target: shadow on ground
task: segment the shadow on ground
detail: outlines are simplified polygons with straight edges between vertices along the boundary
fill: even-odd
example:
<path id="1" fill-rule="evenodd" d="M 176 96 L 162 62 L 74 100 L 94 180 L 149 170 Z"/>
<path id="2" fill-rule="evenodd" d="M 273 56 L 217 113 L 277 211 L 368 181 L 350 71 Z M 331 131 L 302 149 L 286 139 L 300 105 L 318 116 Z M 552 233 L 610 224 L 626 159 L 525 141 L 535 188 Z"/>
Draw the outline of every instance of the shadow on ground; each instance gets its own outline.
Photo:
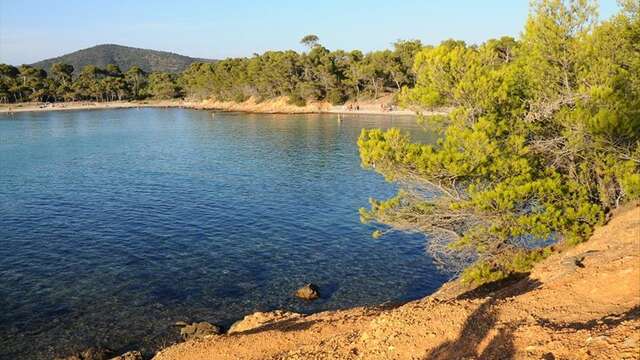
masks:
<path id="1" fill-rule="evenodd" d="M 513 333 L 519 324 L 497 324 L 498 314 L 496 303 L 502 299 L 520 295 L 536 289 L 542 284 L 538 281 L 530 279 L 527 274 L 516 274 L 506 279 L 486 284 L 460 295 L 457 299 L 474 299 L 487 298 L 467 319 L 461 331 L 456 340 L 444 343 L 428 352 L 425 360 L 461 359 L 466 358 L 489 359 L 513 359 L 515 355 L 515 348 L 513 342 Z M 480 354 L 477 353 L 479 345 L 484 342 L 491 332 L 495 334 L 484 348 Z"/>
<path id="2" fill-rule="evenodd" d="M 297 317 L 293 318 L 281 320 L 277 320 L 258 326 L 258 327 L 234 333 L 231 335 L 245 335 L 254 334 L 262 332 L 275 330 L 281 332 L 300 331 L 305 330 L 309 328 L 315 324 L 322 321 L 316 320 L 307 320 L 303 317 Z"/>
<path id="3" fill-rule="evenodd" d="M 636 320 L 640 318 L 640 306 L 636 306 L 623 313 L 607 315 L 598 319 L 594 319 L 584 322 L 557 323 L 546 319 L 539 318 L 537 321 L 540 326 L 551 329 L 555 331 L 568 330 L 588 330 L 598 328 L 612 328 L 626 321 Z"/>

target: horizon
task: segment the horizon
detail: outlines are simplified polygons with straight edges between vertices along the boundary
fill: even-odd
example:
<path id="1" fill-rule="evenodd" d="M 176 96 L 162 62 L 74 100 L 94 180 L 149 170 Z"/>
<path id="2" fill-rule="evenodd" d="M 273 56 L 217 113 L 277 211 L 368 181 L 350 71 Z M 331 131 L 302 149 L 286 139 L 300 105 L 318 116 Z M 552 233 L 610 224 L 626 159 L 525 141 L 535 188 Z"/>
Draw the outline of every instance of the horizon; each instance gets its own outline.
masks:
<path id="1" fill-rule="evenodd" d="M 506 3 L 496 0 L 479 3 L 469 0 L 462 0 L 452 4 L 411 1 L 390 4 L 379 1 L 365 3 L 363 0 L 342 4 L 335 0 L 323 3 L 311 11 L 284 0 L 269 4 L 254 4 L 247 0 L 239 2 L 222 1 L 214 4 L 193 0 L 179 3 L 142 1 L 134 4 L 120 5 L 74 1 L 52 7 L 40 0 L 28 4 L 0 2 L 0 62 L 15 65 L 30 64 L 99 45 L 110 44 L 169 52 L 195 58 L 218 59 L 233 57 L 245 57 L 271 50 L 304 50 L 299 41 L 306 34 L 316 34 L 320 39 L 320 43 L 329 49 L 362 50 L 366 52 L 389 48 L 398 40 L 419 39 L 425 44 L 437 44 L 446 39 L 462 40 L 471 44 L 479 44 L 489 39 L 504 36 L 518 37 L 528 15 L 529 4 L 527 0 Z M 600 0 L 600 19 L 608 18 L 619 9 L 615 0 Z M 88 16 L 96 7 L 100 7 L 100 15 Z M 47 12 L 33 13 L 32 8 L 46 8 Z"/>

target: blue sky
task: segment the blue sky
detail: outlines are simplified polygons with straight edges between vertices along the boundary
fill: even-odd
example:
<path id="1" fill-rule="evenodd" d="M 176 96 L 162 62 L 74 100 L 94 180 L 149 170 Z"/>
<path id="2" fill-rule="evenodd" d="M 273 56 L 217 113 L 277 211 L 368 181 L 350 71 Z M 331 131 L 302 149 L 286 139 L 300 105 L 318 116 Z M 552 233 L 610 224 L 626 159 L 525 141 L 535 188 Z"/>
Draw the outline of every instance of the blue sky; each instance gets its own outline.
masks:
<path id="1" fill-rule="evenodd" d="M 245 56 L 271 49 L 302 49 L 298 40 L 306 34 L 313 33 L 319 36 L 323 45 L 331 49 L 361 49 L 367 51 L 389 47 L 396 39 L 419 39 L 428 44 L 435 44 L 445 39 L 454 38 L 473 43 L 479 43 L 489 38 L 507 35 L 517 36 L 523 27 L 528 11 L 528 0 L 343 0 L 309 1 L 277 0 L 263 1 L 235 0 L 199 1 L 192 0 L 170 1 L 126 1 L 56 0 L 40 1 L 0 0 L 0 63 L 22 64 L 29 63 L 103 43 L 113 43 L 130 46 L 170 51 L 194 57 L 219 58 Z M 601 0 L 601 18 L 609 16 L 617 11 L 616 0 Z"/>

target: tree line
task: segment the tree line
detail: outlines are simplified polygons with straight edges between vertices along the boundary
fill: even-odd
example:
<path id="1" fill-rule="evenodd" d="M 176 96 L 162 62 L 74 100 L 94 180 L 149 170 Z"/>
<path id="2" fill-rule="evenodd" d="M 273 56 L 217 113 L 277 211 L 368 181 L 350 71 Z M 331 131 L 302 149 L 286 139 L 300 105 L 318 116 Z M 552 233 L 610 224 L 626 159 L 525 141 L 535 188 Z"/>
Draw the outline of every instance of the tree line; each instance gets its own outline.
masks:
<path id="1" fill-rule="evenodd" d="M 428 234 L 430 252 L 449 266 L 458 265 L 464 281 L 482 283 L 529 271 L 534 263 L 558 249 L 587 239 L 596 225 L 604 223 L 613 210 L 640 197 L 640 6 L 637 0 L 620 1 L 620 12 L 606 21 L 597 21 L 597 2 L 588 0 L 534 0 L 521 38 L 491 39 L 478 46 L 470 46 L 461 41 L 446 41 L 438 46 L 424 48 L 415 56 L 416 85 L 412 88 L 404 88 L 399 98 L 402 105 L 418 110 L 445 106 L 452 109 L 447 116 L 425 117 L 420 119 L 441 134 L 437 144 L 417 144 L 399 130 L 363 130 L 358 142 L 363 165 L 402 185 L 396 196 L 382 200 L 372 199 L 370 208 L 361 209 L 361 220 L 390 224 L 391 229 L 375 231 L 375 237 L 396 229 L 418 229 Z"/>
<path id="2" fill-rule="evenodd" d="M 181 96 L 182 90 L 178 84 L 178 78 L 175 74 L 163 73 L 154 73 L 148 74 L 135 65 L 123 73 L 117 65 L 107 65 L 104 69 L 91 65 L 85 66 L 75 77 L 73 65 L 58 63 L 52 65 L 49 75 L 45 70 L 26 65 L 22 65 L 18 67 L 6 64 L 0 64 L 0 102 L 4 103 L 34 101 L 41 102 L 51 102 L 89 100 L 98 101 L 133 100 L 148 98 L 168 99 Z"/>
<path id="3" fill-rule="evenodd" d="M 243 101 L 251 97 L 261 100 L 285 96 L 294 104 L 303 105 L 309 100 L 326 100 L 333 104 L 340 104 L 349 99 L 364 97 L 376 98 L 383 93 L 398 91 L 405 86 L 413 86 L 415 79 L 413 68 L 413 60 L 416 53 L 423 47 L 418 40 L 395 42 L 393 50 L 376 51 L 365 54 L 358 50 L 349 52 L 341 50 L 331 51 L 319 44 L 316 36 L 308 35 L 301 41 L 310 48 L 305 54 L 292 51 L 270 51 L 248 58 L 229 59 L 213 63 L 193 63 L 182 75 L 181 80 L 187 95 L 193 97 L 212 97 L 221 100 Z"/>
<path id="4" fill-rule="evenodd" d="M 284 51 L 272 51 L 246 58 L 233 58 L 211 63 L 195 63 L 180 74 L 158 73 L 147 74 L 135 65 L 123 73 L 117 65 L 107 65 L 104 69 L 89 65 L 85 67 L 75 77 L 73 65 L 58 63 L 53 65 L 49 74 L 44 70 L 25 65 L 17 67 L 0 63 L 0 103 L 32 101 L 46 102 L 88 100 L 98 101 L 135 100 L 150 98 L 165 99 L 182 97 L 197 98 L 212 98 L 225 101 L 243 101 L 251 97 L 259 101 L 286 96 L 292 104 L 303 105 L 309 100 L 329 101 L 333 104 L 340 104 L 351 98 L 371 97 L 375 98 L 387 92 L 398 92 L 402 87 L 413 86 L 415 79 L 413 64 L 415 54 L 423 48 L 422 44 L 416 40 L 395 42 L 393 49 L 366 53 L 356 50 L 348 52 L 343 50 L 331 51 L 319 44 L 317 35 L 307 35 L 300 41 L 308 47 L 308 52 Z"/>

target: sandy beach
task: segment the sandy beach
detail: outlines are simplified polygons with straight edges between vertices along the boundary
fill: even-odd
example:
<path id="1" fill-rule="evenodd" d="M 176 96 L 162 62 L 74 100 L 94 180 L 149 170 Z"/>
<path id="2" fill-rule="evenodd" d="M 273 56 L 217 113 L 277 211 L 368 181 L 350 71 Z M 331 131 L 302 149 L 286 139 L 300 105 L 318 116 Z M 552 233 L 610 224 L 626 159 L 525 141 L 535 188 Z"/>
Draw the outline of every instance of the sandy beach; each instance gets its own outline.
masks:
<path id="1" fill-rule="evenodd" d="M 258 102 L 253 98 L 241 103 L 228 101 L 206 100 L 158 100 L 102 102 L 84 101 L 49 103 L 26 103 L 0 104 L 0 114 L 27 112 L 56 111 L 130 108 L 152 107 L 171 108 L 186 108 L 208 110 L 232 111 L 256 113 L 293 114 L 322 113 L 376 115 L 397 115 L 412 116 L 417 114 L 411 110 L 400 109 L 394 106 L 392 111 L 384 109 L 391 103 L 391 96 L 387 96 L 374 100 L 369 100 L 356 103 L 347 103 L 343 105 L 332 105 L 326 102 L 310 102 L 304 106 L 289 105 L 286 98 L 279 98 Z M 434 115 L 447 113 L 443 111 L 425 112 Z"/>

